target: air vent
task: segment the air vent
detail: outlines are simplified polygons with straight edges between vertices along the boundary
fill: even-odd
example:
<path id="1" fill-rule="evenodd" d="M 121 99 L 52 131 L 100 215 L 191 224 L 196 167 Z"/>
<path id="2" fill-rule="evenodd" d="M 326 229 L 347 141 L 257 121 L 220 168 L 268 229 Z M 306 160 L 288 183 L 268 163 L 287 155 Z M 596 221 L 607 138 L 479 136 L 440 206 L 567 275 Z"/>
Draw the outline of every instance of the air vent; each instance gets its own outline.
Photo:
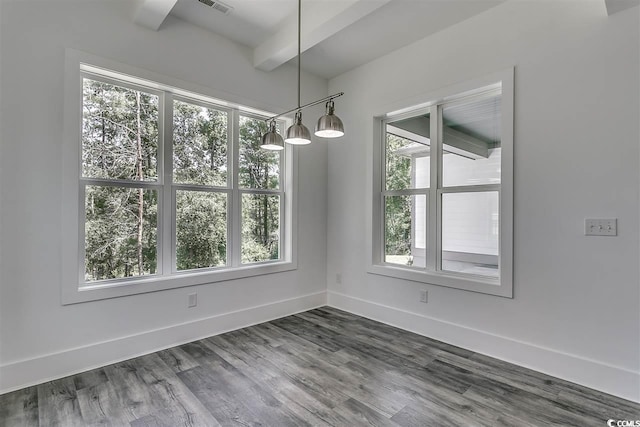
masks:
<path id="1" fill-rule="evenodd" d="M 197 0 L 201 3 L 213 8 L 214 9 L 218 11 L 227 15 L 231 12 L 233 8 L 219 1 L 209 0 Z"/>

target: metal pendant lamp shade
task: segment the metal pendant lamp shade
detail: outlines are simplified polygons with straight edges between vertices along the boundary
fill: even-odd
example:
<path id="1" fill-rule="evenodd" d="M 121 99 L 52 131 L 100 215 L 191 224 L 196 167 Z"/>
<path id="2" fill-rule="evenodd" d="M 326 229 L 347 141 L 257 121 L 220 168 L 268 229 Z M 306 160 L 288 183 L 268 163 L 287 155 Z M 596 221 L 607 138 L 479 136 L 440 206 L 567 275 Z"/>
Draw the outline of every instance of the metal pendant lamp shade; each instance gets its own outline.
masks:
<path id="1" fill-rule="evenodd" d="M 262 139 L 262 143 L 260 147 L 267 150 L 278 151 L 284 149 L 284 142 L 282 138 L 278 132 L 277 132 L 275 120 L 272 120 L 269 125 L 269 131 L 263 135 Z"/>
<path id="2" fill-rule="evenodd" d="M 344 127 L 342 121 L 334 113 L 334 106 L 333 99 L 341 96 L 345 93 L 340 92 L 306 104 L 301 106 L 301 20 L 302 0 L 298 0 L 297 56 L 297 88 L 298 102 L 297 107 L 267 119 L 265 120 L 270 123 L 269 131 L 263 135 L 262 140 L 261 148 L 269 150 L 282 150 L 285 142 L 292 145 L 305 145 L 311 143 L 311 135 L 309 130 L 302 122 L 302 109 L 316 105 L 329 100 L 326 104 L 326 114 L 319 119 L 315 131 L 315 135 L 325 138 L 336 138 L 344 135 Z M 284 143 L 281 136 L 277 133 L 275 119 L 296 110 L 294 124 L 287 129 L 286 136 Z"/>
<path id="3" fill-rule="evenodd" d="M 319 118 L 316 126 L 315 135 L 324 138 L 337 138 L 344 135 L 344 127 L 340 118 L 334 114 L 334 102 L 331 100 L 326 103 L 326 114 Z"/>
<path id="4" fill-rule="evenodd" d="M 297 111 L 295 115 L 295 119 L 294 124 L 287 129 L 286 137 L 285 142 L 294 145 L 305 145 L 311 143 L 311 137 L 309 129 L 302 123 L 302 115 L 301 111 Z"/>

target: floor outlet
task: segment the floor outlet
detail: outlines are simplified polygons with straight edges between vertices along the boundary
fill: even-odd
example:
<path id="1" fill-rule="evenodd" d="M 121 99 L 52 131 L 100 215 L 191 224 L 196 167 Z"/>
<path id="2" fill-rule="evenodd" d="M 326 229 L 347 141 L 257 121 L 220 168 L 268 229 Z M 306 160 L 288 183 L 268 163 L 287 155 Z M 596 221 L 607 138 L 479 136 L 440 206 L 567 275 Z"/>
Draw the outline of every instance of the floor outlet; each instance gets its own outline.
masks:
<path id="1" fill-rule="evenodd" d="M 428 294 L 427 290 L 421 290 L 420 295 L 420 302 L 424 303 L 428 303 Z"/>

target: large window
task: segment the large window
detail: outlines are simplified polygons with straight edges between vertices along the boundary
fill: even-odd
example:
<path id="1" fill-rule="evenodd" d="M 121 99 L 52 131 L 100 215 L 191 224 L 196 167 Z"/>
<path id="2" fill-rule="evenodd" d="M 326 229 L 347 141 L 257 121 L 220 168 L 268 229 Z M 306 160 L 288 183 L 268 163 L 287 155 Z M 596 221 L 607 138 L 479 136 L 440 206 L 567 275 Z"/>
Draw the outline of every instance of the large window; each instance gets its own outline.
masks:
<path id="1" fill-rule="evenodd" d="M 387 115 L 378 121 L 379 130 L 377 145 L 374 204 L 374 247 L 372 272 L 440 285 L 505 296 L 512 296 L 512 172 L 512 80 L 508 79 L 456 95 L 451 94 L 418 107 Z"/>
<path id="2" fill-rule="evenodd" d="M 108 290 L 101 296 L 78 296 L 71 292 L 63 292 L 63 300 L 74 302 L 229 279 L 293 269 L 290 225 L 292 212 L 291 193 L 287 188 L 292 180 L 291 151 L 272 152 L 260 149 L 261 135 L 267 130 L 264 114 L 192 93 L 83 65 L 79 74 L 80 88 L 79 123 L 77 181 L 79 185 L 77 230 L 78 278 L 75 291 Z"/>

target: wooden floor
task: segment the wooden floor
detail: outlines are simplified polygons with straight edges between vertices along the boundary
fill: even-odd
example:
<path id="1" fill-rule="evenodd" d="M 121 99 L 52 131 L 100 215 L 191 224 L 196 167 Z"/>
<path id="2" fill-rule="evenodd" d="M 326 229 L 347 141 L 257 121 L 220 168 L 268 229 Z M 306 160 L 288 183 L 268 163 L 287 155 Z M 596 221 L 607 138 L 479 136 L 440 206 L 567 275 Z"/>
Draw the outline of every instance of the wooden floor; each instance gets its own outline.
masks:
<path id="1" fill-rule="evenodd" d="M 214 337 L 0 396 L 0 426 L 214 426 L 221 425 L 304 426 L 356 426 L 365 425 L 400 426 L 607 426 L 606 420 L 640 420 L 640 406 L 605 394 L 331 308 L 325 307 Z"/>

